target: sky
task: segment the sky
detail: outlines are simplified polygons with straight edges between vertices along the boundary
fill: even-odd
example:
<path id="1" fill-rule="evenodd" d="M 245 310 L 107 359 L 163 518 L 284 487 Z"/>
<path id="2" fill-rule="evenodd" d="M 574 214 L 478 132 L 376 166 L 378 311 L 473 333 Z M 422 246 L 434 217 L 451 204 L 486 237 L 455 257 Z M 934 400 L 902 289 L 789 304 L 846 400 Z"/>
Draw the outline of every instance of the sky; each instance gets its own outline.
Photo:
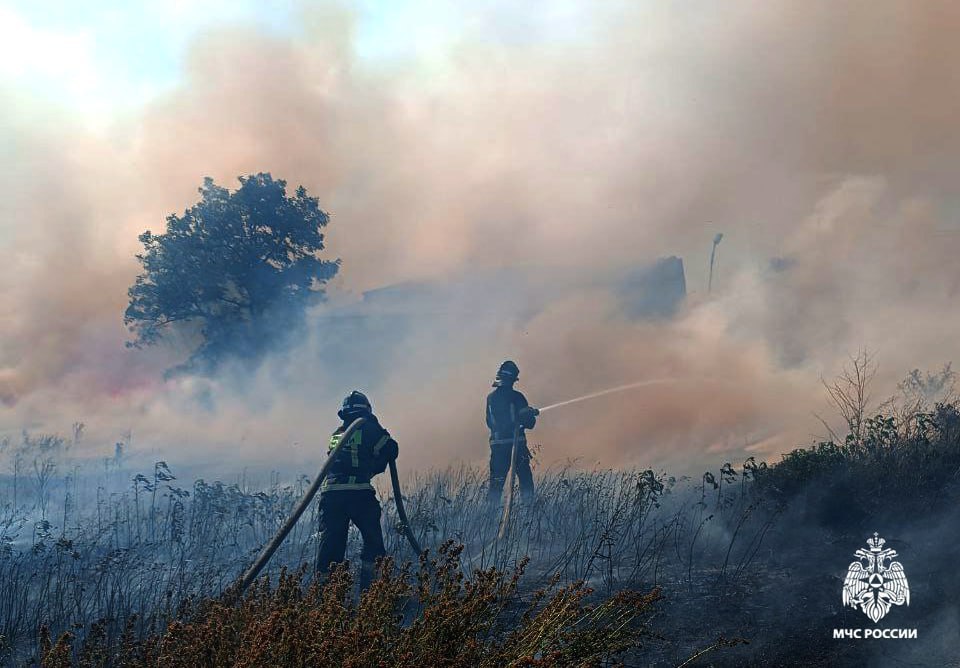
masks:
<path id="1" fill-rule="evenodd" d="M 739 3 L 618 1 L 530 3 L 492 2 L 10 2 L 0 3 L 0 433 L 16 439 L 21 430 L 67 432 L 74 421 L 86 422 L 90 450 L 111 451 L 118 434 L 133 433 L 138 446 L 174 459 L 235 452 L 241 461 L 310 459 L 302 445 L 330 427 L 316 412 L 359 384 L 371 391 L 387 422 L 409 442 L 410 462 L 483 461 L 485 433 L 477 409 L 500 360 L 517 358 L 527 394 L 540 405 L 610 386 L 662 376 L 677 384 L 555 414 L 538 427 L 546 464 L 578 459 L 604 465 L 756 455 L 768 458 L 822 436 L 820 416 L 832 421 L 822 384 L 863 348 L 876 354 L 878 400 L 897 393 L 897 382 L 914 368 L 935 370 L 954 359 L 960 240 L 954 175 L 960 167 L 958 52 L 960 9 L 946 0 Z M 237 176 L 262 171 L 305 186 L 331 214 L 327 251 L 344 262 L 330 293 L 348 301 L 366 290 L 405 281 L 447 281 L 488 271 L 519 270 L 546 282 L 584 278 L 522 323 L 457 320 L 441 337 L 426 324 L 404 333 L 396 355 L 374 373 L 345 379 L 319 361 L 324 333 L 319 318 L 307 338 L 247 376 L 165 379 L 162 371 L 185 356 L 176 343 L 139 353 L 124 349 L 123 313 L 142 230 L 162 231 L 164 216 L 192 205 L 205 175 L 232 187 Z M 690 297 L 675 318 L 666 322 L 631 322 L 591 276 L 637 267 L 669 254 L 684 258 Z M 711 240 L 723 231 L 714 293 L 705 295 Z M 419 413 L 441 404 L 450 408 L 426 423 Z"/>
<path id="2" fill-rule="evenodd" d="M 242 0 L 127 2 L 121 1 L 95 2 L 5 0 L 0 7 L 0 76 L 4 81 L 65 109 L 96 128 L 174 88 L 182 79 L 186 52 L 192 40 L 206 31 L 232 25 L 247 25 L 280 38 L 292 39 L 300 33 L 303 16 L 337 5 L 279 0 L 267 3 Z M 508 3 L 483 3 L 489 13 L 484 19 L 464 15 L 456 3 L 418 1 L 397 2 L 366 0 L 348 4 L 355 18 L 353 47 L 359 58 L 380 61 L 439 53 L 463 31 L 484 30 L 509 43 L 536 40 L 536 29 L 549 32 L 553 40 L 576 39 L 579 25 L 577 4 L 568 2 L 550 3 L 536 23 L 510 21 Z"/>

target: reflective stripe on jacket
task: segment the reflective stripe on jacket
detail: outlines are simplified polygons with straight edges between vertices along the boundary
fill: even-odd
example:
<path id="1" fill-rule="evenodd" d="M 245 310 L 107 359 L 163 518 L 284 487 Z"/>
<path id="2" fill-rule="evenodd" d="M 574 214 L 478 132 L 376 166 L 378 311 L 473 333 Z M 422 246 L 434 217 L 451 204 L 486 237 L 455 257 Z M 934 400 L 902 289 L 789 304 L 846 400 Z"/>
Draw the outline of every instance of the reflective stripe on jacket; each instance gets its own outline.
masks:
<path id="1" fill-rule="evenodd" d="M 513 445 L 513 437 L 505 439 L 490 439 L 490 445 Z M 526 435 L 522 433 L 518 435 L 517 442 L 519 444 L 526 444 Z"/>
<path id="2" fill-rule="evenodd" d="M 321 488 L 321 492 L 330 491 L 373 489 L 370 478 L 384 471 L 389 462 L 397 458 L 398 445 L 372 415 L 366 423 L 354 432 L 349 441 L 342 445 Z M 330 439 L 328 454 L 332 454 L 340 442 L 341 436 L 346 428 L 346 424 L 340 426 Z"/>

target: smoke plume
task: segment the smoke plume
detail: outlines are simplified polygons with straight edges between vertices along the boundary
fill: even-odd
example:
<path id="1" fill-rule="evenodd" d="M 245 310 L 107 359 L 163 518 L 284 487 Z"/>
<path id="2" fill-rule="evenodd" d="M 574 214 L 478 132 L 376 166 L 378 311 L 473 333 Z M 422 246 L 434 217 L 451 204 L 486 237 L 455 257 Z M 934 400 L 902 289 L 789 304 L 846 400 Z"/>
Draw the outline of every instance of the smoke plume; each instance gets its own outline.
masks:
<path id="1" fill-rule="evenodd" d="M 144 450 L 217 462 L 228 451 L 241 463 L 313 463 L 343 392 L 362 387 L 415 466 L 485 457 L 482 401 L 498 363 L 509 357 L 521 364 L 521 386 L 532 403 L 542 405 L 613 385 L 655 377 L 676 381 L 545 414 L 535 434 L 542 462 L 653 463 L 703 454 L 770 456 L 812 440 L 825 405 L 819 378 L 836 374 L 849 355 L 867 347 L 881 363 L 874 394 L 882 399 L 911 368 L 934 368 L 953 358 L 960 243 L 953 178 L 960 161 L 958 62 L 960 5 L 941 1 L 855 0 L 826 4 L 782 0 L 762 3 L 585 3 L 562 20 L 506 5 L 479 10 L 467 3 L 445 20 L 442 47 L 413 46 L 392 60 L 360 56 L 355 45 L 358 17 L 341 7 L 306 8 L 293 38 L 242 25 L 211 31 L 192 41 L 178 86 L 100 130 L 86 130 L 65 113 L 12 87 L 0 88 L 0 144 L 6 147 L 0 190 L 0 428 L 64 431 L 75 420 L 87 421 L 91 447 L 105 447 L 128 429 Z M 145 353 L 123 349 L 122 311 L 135 273 L 138 233 L 163 230 L 164 215 L 190 206 L 205 175 L 233 188 L 236 176 L 261 171 L 306 187 L 331 214 L 329 253 L 344 263 L 307 341 L 266 360 L 255 374 L 226 369 L 221 377 L 164 380 L 161 372 L 183 356 L 176 343 Z M 448 312 L 394 331 L 391 351 L 372 364 L 340 369 L 328 359 L 330 310 L 371 288 L 408 281 L 465 282 L 484 272 L 517 274 L 515 288 L 499 296 L 514 309 Z M 674 319 L 647 322 L 628 319 L 602 277 L 668 255 L 684 257 L 690 296 Z M 560 284 L 548 302 L 525 302 L 524 281 Z M 711 240 L 721 231 L 712 295 L 705 295 Z M 379 348 L 360 328 L 351 344 Z"/>

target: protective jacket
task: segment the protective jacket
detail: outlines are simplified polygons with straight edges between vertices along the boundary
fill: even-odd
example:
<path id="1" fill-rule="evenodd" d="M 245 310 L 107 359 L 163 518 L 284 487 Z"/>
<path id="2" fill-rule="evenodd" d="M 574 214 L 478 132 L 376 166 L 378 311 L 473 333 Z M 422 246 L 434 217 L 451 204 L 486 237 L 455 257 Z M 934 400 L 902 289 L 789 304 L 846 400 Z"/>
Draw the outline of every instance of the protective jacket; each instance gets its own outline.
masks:
<path id="1" fill-rule="evenodd" d="M 398 457 L 398 444 L 379 423 L 374 415 L 368 415 L 365 423 L 353 433 L 349 440 L 339 451 L 321 488 L 321 492 L 357 490 L 374 490 L 371 481 L 372 477 L 384 471 L 390 462 Z M 346 420 L 331 436 L 328 453 L 332 453 L 339 443 L 341 436 L 349 424 Z"/>
<path id="2" fill-rule="evenodd" d="M 486 414 L 486 423 L 490 431 L 490 445 L 509 445 L 513 443 L 514 431 L 516 427 L 520 428 L 518 443 L 526 443 L 524 430 L 534 428 L 537 419 L 532 412 L 523 410 L 530 406 L 522 393 L 505 384 L 494 389 L 487 397 Z"/>

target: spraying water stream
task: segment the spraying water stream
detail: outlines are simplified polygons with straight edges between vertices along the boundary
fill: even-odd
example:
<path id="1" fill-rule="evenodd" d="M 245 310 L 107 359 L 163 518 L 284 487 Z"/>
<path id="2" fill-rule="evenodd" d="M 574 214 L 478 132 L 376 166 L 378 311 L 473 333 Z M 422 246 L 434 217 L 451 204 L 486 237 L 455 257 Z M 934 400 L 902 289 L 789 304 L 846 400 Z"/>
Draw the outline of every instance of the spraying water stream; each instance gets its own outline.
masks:
<path id="1" fill-rule="evenodd" d="M 721 379 L 707 377 L 705 378 L 662 378 L 645 380 L 597 391 L 548 405 L 539 409 L 540 414 L 553 409 L 612 394 L 639 388 L 663 384 L 673 384 L 689 382 L 730 384 L 729 382 Z M 484 556 L 489 548 L 496 544 L 503 536 L 509 522 L 511 502 L 513 491 L 513 462 L 511 462 L 511 474 L 508 486 L 508 500 L 504 507 L 504 513 L 501 519 L 497 537 L 481 549 L 479 553 L 468 561 L 471 565 Z"/>
<path id="2" fill-rule="evenodd" d="M 540 413 L 560 407 L 615 393 L 643 387 L 661 384 L 665 384 L 697 381 L 700 382 L 718 382 L 714 379 L 707 378 L 699 379 L 691 379 L 661 378 L 659 379 L 652 379 L 606 389 L 591 393 L 567 400 L 559 402 L 543 407 L 539 409 Z"/>

